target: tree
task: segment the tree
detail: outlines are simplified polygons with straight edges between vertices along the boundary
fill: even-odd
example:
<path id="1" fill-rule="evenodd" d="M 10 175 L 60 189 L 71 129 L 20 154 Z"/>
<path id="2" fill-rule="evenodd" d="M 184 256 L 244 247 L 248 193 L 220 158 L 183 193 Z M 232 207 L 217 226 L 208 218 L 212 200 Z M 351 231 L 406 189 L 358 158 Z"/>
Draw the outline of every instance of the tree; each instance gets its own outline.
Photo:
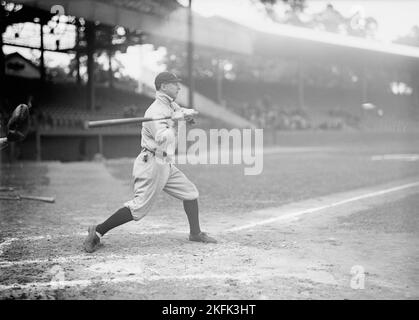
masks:
<path id="1" fill-rule="evenodd" d="M 316 22 L 317 26 L 324 30 L 331 32 L 339 32 L 342 28 L 343 25 L 345 25 L 345 19 L 342 14 L 335 9 L 332 4 L 327 4 L 326 9 L 318 14 L 314 15 L 314 21 Z"/>
<path id="2" fill-rule="evenodd" d="M 289 5 L 290 8 L 295 11 L 304 11 L 304 10 L 306 6 L 306 0 L 280 0 L 284 3 L 288 5 Z M 277 0 L 257 0 L 259 1 L 266 6 L 270 6 L 274 5 L 279 1 Z"/>
<path id="3" fill-rule="evenodd" d="M 280 0 L 282 1 L 274 0 L 256 0 L 254 1 L 263 5 L 266 15 L 274 22 L 291 24 L 295 25 L 304 26 L 305 24 L 301 19 L 300 15 L 302 14 L 306 6 L 306 0 Z M 287 5 L 287 9 L 285 13 L 285 18 L 279 18 L 275 10 L 275 6 L 279 1 Z"/>
<path id="4" fill-rule="evenodd" d="M 410 31 L 406 36 L 402 36 L 397 39 L 396 40 L 395 42 L 397 43 L 409 45 L 414 46 L 419 46 L 419 26 L 417 25 L 416 25 L 412 27 Z"/>

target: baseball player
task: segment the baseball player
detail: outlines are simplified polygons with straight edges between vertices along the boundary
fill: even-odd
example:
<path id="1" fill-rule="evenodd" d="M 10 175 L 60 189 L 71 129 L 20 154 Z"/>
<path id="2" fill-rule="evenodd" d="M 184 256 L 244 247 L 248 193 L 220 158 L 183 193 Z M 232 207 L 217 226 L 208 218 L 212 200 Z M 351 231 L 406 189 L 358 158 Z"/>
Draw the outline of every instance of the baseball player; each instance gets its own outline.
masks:
<path id="1" fill-rule="evenodd" d="M 195 185 L 177 168 L 172 163 L 176 146 L 176 125 L 185 125 L 185 122 L 193 122 L 192 116 L 183 108 L 174 102 L 180 89 L 179 84 L 180 80 L 175 74 L 168 72 L 161 72 L 155 79 L 156 96 L 155 100 L 146 111 L 144 116 L 158 118 L 170 117 L 172 119 L 146 122 L 142 125 L 141 151 L 135 160 L 133 168 L 134 188 L 134 198 L 126 203 L 103 223 L 89 227 L 87 237 L 84 242 L 84 249 L 90 253 L 97 249 L 101 238 L 110 230 L 125 223 L 142 219 L 150 210 L 157 196 L 162 190 L 174 197 L 183 201 L 183 205 L 187 216 L 190 228 L 189 240 L 206 243 L 216 243 L 215 239 L 202 232 L 199 223 L 198 198 L 199 194 Z"/>

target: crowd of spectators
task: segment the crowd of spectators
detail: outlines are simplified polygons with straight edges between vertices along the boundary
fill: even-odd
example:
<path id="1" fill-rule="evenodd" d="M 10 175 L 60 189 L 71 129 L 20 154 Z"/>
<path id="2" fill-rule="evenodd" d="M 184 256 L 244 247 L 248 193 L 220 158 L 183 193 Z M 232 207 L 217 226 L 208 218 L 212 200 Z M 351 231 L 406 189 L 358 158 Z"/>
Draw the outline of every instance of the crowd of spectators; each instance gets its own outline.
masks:
<path id="1" fill-rule="evenodd" d="M 94 110 L 86 109 L 85 91 L 70 84 L 64 85 L 48 84 L 44 90 L 28 90 L 28 93 L 12 95 L 5 100 L 3 105 L 0 109 L 0 130 L 4 130 L 6 121 L 15 107 L 21 103 L 31 104 L 30 121 L 30 126 L 32 130 L 39 128 L 43 130 L 81 130 L 85 128 L 86 121 L 93 120 L 98 120 L 110 118 L 137 117 L 142 115 L 145 109 L 150 103 L 151 99 L 141 95 L 116 89 L 112 89 L 96 88 L 96 101 Z M 30 98 L 22 99 L 26 94 Z"/>
<path id="2" fill-rule="evenodd" d="M 31 118 L 30 119 L 32 127 L 40 127 L 47 130 L 53 130 L 58 128 L 63 129 L 63 128 L 70 129 L 84 129 L 86 121 L 93 120 L 97 120 L 109 118 L 125 118 L 138 117 L 145 112 L 143 112 L 143 106 L 133 105 L 117 108 L 118 111 L 110 113 L 99 109 L 99 110 L 90 111 L 77 109 L 70 109 L 57 106 L 39 109 L 35 109 L 31 114 Z"/>
<path id="3" fill-rule="evenodd" d="M 358 128 L 361 119 L 357 116 L 347 111 L 336 108 L 332 108 L 322 113 L 317 110 L 310 110 L 307 108 L 303 109 L 296 106 L 287 105 L 281 106 L 273 102 L 269 95 L 251 102 L 239 103 L 232 102 L 226 106 L 231 107 L 236 113 L 249 120 L 260 128 L 275 130 L 340 130 L 347 127 Z"/>

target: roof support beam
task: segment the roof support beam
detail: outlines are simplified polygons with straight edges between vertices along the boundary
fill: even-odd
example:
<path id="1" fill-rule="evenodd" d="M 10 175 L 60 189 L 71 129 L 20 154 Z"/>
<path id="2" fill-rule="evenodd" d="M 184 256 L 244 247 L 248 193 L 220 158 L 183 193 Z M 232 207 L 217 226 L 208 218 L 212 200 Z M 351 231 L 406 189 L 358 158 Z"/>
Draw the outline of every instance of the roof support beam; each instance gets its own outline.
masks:
<path id="1" fill-rule="evenodd" d="M 0 55 L 0 87 L 3 88 L 3 84 L 5 75 L 5 56 L 3 50 L 3 34 L 6 29 L 6 25 L 2 22 L 4 21 L 3 17 L 5 16 L 4 7 L 0 6 Z M 0 107 L 2 107 L 1 102 L 0 100 Z"/>
<path id="2" fill-rule="evenodd" d="M 193 41 L 194 43 L 193 30 L 193 23 L 192 4 L 192 0 L 189 0 L 188 17 L 188 31 L 187 54 L 187 58 L 188 80 L 188 88 L 189 86 L 188 95 L 188 104 L 189 108 L 194 108 L 194 99 L 193 101 L 194 93 L 194 80 L 193 75 L 194 61 L 194 46 Z"/>
<path id="3" fill-rule="evenodd" d="M 188 18 L 188 9 L 181 7 L 163 18 L 141 12 L 128 9 L 101 1 L 87 0 L 82 1 L 60 0 L 19 0 L 20 3 L 50 11 L 51 7 L 58 4 L 64 6 L 65 14 L 83 18 L 90 21 L 99 21 L 104 24 L 123 26 L 131 30 L 143 30 L 152 36 L 167 38 L 174 41 L 188 42 L 187 22 Z M 251 35 L 245 32 L 239 32 L 244 28 L 234 24 L 225 24 L 210 23 L 210 19 L 204 18 L 198 15 L 194 14 L 194 23 L 195 41 L 196 45 L 216 48 L 242 54 L 253 54 Z"/>
<path id="4" fill-rule="evenodd" d="M 43 30 L 44 24 L 45 23 L 41 18 L 40 25 L 40 50 L 41 54 L 40 59 L 40 68 L 41 84 L 44 84 L 45 82 L 45 65 L 44 50 L 45 52 L 44 43 L 44 34 Z"/>
<path id="5" fill-rule="evenodd" d="M 87 89 L 88 103 L 88 107 L 91 111 L 95 111 L 95 76 L 94 78 L 95 70 L 94 57 L 95 49 L 94 45 L 95 39 L 95 27 L 94 23 L 89 22 L 86 24 L 87 42 L 87 64 L 88 80 Z"/>

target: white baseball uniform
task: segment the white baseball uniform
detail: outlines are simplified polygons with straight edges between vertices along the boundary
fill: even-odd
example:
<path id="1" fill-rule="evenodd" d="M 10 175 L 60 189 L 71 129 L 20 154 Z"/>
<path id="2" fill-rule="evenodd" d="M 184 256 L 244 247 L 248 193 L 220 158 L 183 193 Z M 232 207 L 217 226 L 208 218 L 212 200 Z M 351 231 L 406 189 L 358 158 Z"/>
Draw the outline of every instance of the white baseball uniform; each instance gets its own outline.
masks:
<path id="1" fill-rule="evenodd" d="M 177 133 L 175 121 L 170 119 L 166 120 L 152 121 L 143 123 L 141 132 L 142 136 L 141 143 L 142 150 L 135 160 L 133 168 L 134 186 L 134 198 L 123 205 L 129 208 L 133 216 L 134 220 L 138 221 L 146 215 L 150 210 L 157 196 L 162 190 L 171 195 L 181 200 L 193 200 L 198 198 L 199 193 L 196 187 L 172 162 L 175 152 L 177 142 L 176 139 Z M 159 91 L 157 91 L 155 100 L 146 111 L 144 116 L 158 118 L 172 116 L 174 112 L 182 112 L 182 108 L 177 104 L 167 95 Z M 179 119 L 179 125 L 185 125 L 185 121 Z M 168 156 L 163 156 L 165 152 Z"/>

